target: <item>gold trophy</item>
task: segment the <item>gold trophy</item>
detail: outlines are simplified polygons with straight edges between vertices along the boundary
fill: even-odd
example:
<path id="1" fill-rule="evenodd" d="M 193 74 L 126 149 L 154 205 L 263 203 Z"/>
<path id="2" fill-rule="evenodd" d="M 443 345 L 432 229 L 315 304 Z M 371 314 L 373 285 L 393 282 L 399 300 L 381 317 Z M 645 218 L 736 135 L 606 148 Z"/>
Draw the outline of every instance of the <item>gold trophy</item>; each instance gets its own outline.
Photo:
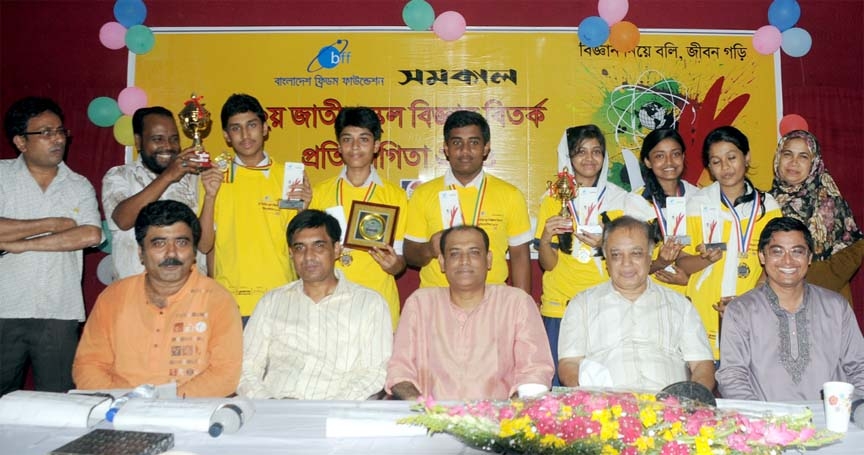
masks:
<path id="1" fill-rule="evenodd" d="M 184 108 L 179 112 L 178 116 L 183 130 L 193 141 L 193 145 L 196 149 L 195 156 L 190 160 L 201 164 L 201 168 L 209 168 L 215 166 L 223 172 L 227 171 L 231 161 L 230 153 L 224 152 L 212 159 L 210 155 L 204 150 L 201 139 L 209 134 L 212 124 L 210 113 L 202 102 L 203 96 L 197 96 L 193 92 L 191 98 L 184 103 Z"/>
<path id="2" fill-rule="evenodd" d="M 575 214 L 570 212 L 569 203 L 575 196 L 578 186 L 573 175 L 571 175 L 566 167 L 559 172 L 556 182 L 547 181 L 547 189 L 552 197 L 559 201 L 562 207 L 559 215 L 572 218 Z"/>
<path id="3" fill-rule="evenodd" d="M 568 168 L 564 167 L 559 173 L 555 182 L 547 181 L 547 188 L 551 197 L 559 201 L 561 205 L 560 216 L 565 217 L 571 220 L 571 228 L 576 213 L 572 212 L 570 203 L 577 193 L 578 189 L 578 184 L 572 174 L 570 174 Z M 573 246 L 572 232 L 558 234 L 558 247 L 563 253 L 571 254 Z M 591 250 L 580 246 L 577 256 L 578 261 L 585 263 L 590 259 Z"/>

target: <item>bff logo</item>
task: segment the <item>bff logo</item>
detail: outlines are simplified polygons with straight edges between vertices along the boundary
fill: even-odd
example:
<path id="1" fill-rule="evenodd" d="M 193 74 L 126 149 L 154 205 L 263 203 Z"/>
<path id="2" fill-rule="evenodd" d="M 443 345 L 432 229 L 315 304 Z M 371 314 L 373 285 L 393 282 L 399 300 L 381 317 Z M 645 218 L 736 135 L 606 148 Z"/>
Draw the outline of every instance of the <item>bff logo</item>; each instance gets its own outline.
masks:
<path id="1" fill-rule="evenodd" d="M 342 39 L 338 39 L 335 43 L 322 47 L 314 58 L 310 62 L 307 66 L 307 72 L 311 73 L 319 71 L 323 69 L 330 69 L 334 68 L 340 64 L 349 64 L 351 53 L 347 50 L 348 44 L 348 40 Z"/>

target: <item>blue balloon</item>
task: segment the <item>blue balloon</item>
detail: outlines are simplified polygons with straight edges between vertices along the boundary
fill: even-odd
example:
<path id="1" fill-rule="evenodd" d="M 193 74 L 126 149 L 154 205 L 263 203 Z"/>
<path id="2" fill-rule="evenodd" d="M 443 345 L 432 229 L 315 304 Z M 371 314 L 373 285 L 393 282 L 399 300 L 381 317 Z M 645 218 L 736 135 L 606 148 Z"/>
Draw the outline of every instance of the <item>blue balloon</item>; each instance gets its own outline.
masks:
<path id="1" fill-rule="evenodd" d="M 801 57 L 805 55 L 810 51 L 812 44 L 812 39 L 810 33 L 801 28 L 793 27 L 781 33 L 782 38 L 781 47 L 785 53 L 791 57 Z"/>
<path id="2" fill-rule="evenodd" d="M 585 46 L 593 48 L 602 45 L 608 39 L 610 32 L 610 27 L 604 19 L 598 16 L 591 16 L 584 19 L 580 24 L 578 28 L 578 35 L 581 41 Z"/>
<path id="3" fill-rule="evenodd" d="M 800 18 L 801 12 L 800 6 L 796 0 L 774 0 L 769 7 L 768 12 L 768 19 L 770 24 L 776 27 L 782 32 L 794 26 Z"/>
<path id="4" fill-rule="evenodd" d="M 116 0 L 114 7 L 114 15 L 117 21 L 118 22 L 128 29 L 133 26 L 143 24 L 147 14 L 147 9 L 142 0 Z"/>

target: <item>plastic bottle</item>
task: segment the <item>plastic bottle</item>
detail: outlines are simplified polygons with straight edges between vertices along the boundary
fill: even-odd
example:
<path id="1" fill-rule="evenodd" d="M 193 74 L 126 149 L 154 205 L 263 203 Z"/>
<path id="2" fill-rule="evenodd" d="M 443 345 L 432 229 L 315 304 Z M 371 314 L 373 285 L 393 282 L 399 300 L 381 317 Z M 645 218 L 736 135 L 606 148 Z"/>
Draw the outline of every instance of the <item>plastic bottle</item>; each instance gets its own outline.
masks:
<path id="1" fill-rule="evenodd" d="M 131 399 L 135 398 L 154 399 L 157 395 L 157 391 L 154 385 L 148 384 L 142 384 L 131 391 L 124 394 L 114 400 L 105 417 L 108 422 L 113 422 L 115 416 L 122 406 Z"/>

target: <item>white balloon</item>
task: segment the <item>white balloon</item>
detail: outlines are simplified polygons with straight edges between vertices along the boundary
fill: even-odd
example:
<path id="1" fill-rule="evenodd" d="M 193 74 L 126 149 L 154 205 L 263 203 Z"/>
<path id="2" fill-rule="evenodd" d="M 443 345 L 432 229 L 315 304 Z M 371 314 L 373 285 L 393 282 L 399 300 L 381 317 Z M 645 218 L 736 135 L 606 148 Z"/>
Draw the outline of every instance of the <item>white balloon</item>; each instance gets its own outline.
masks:
<path id="1" fill-rule="evenodd" d="M 100 282 L 107 286 L 116 281 L 118 275 L 114 264 L 112 255 L 106 255 L 99 263 L 97 267 L 97 276 Z"/>

